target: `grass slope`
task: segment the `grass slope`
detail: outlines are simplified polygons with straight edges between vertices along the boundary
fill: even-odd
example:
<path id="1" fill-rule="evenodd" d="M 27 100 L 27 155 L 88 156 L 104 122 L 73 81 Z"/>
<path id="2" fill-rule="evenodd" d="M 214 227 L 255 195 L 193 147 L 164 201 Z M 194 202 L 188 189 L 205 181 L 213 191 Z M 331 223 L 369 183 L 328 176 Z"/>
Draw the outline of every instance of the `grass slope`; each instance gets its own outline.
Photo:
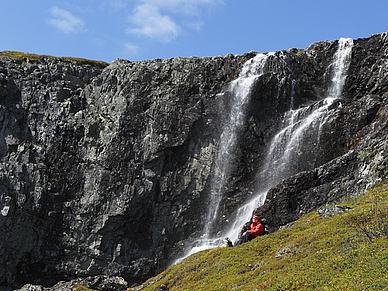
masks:
<path id="1" fill-rule="evenodd" d="M 42 58 L 47 58 L 55 60 L 65 60 L 84 65 L 87 65 L 100 68 L 104 68 L 109 65 L 108 63 L 101 61 L 90 60 L 81 58 L 65 57 L 57 57 L 45 55 L 41 55 L 26 53 L 14 51 L 1 51 L 0 53 L 0 57 L 9 57 L 17 59 L 24 61 L 29 60 L 37 62 L 40 62 Z"/>
<path id="2" fill-rule="evenodd" d="M 338 205 L 352 207 L 349 211 L 328 216 L 321 215 L 316 211 L 310 213 L 286 228 L 264 237 L 260 237 L 246 244 L 232 248 L 218 248 L 201 252 L 193 255 L 176 265 L 170 267 L 162 273 L 139 286 L 127 290 L 264 290 L 388 290 L 388 185 L 386 183 L 372 189 L 364 196 L 344 201 Z"/>

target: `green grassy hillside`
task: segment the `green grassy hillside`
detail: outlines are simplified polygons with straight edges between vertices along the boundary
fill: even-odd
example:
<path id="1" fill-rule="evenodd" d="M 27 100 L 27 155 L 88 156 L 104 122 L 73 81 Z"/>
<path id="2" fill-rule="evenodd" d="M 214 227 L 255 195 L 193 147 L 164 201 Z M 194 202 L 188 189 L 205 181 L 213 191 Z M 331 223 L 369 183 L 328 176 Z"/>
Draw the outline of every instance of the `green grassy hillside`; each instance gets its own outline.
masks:
<path id="1" fill-rule="evenodd" d="M 43 55 L 41 55 L 26 53 L 14 51 L 1 51 L 0 53 L 0 57 L 10 57 L 24 61 L 28 59 L 34 61 L 39 62 L 43 58 L 47 58 L 55 60 L 66 60 L 80 64 L 87 65 L 100 68 L 103 68 L 109 65 L 108 63 L 101 61 L 90 60 L 81 58 L 65 57 L 58 57 Z"/>
<path id="2" fill-rule="evenodd" d="M 128 290 L 292 290 L 388 290 L 388 184 L 385 183 L 372 189 L 364 196 L 344 201 L 338 205 L 351 207 L 350 210 L 329 215 L 323 215 L 315 211 L 307 215 L 286 228 L 264 237 L 260 237 L 246 244 L 232 248 L 218 248 L 201 252 L 193 255 L 186 259 L 181 263 L 170 267 L 162 273 L 139 286 Z"/>

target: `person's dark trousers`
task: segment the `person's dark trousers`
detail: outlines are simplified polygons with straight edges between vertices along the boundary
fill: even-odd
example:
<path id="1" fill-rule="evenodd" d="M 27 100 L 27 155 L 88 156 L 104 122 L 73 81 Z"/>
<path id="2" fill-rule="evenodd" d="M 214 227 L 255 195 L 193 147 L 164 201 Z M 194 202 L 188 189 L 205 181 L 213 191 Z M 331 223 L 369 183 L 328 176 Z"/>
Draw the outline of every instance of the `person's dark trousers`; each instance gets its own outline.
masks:
<path id="1" fill-rule="evenodd" d="M 251 233 L 247 232 L 246 234 L 239 239 L 237 241 L 235 245 L 239 245 L 247 242 L 255 238 L 256 236 Z"/>
<path id="2" fill-rule="evenodd" d="M 253 234 L 248 232 L 242 237 L 242 243 L 245 243 L 257 237 Z"/>

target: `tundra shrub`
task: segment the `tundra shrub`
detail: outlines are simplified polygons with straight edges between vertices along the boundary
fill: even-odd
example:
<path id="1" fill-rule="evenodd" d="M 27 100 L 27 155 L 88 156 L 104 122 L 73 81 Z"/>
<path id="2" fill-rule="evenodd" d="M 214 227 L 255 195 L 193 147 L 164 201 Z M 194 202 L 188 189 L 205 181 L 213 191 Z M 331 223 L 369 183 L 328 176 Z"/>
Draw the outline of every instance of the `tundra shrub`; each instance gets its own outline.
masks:
<path id="1" fill-rule="evenodd" d="M 373 241 L 375 239 L 383 237 L 384 238 L 388 238 L 388 201 L 387 192 L 385 187 L 378 187 L 372 189 L 368 191 L 368 204 L 364 211 L 356 214 L 352 213 L 349 214 L 348 221 L 349 225 L 360 235 L 366 237 L 369 241 Z"/>

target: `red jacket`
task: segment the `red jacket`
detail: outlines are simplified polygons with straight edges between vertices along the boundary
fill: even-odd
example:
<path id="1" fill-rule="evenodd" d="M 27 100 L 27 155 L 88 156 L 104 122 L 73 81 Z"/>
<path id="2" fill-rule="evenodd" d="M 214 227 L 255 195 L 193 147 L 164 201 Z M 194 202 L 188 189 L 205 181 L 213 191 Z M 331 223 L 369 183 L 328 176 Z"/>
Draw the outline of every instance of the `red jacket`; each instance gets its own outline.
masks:
<path id="1" fill-rule="evenodd" d="M 264 228 L 262 224 L 260 223 L 262 222 L 253 222 L 250 227 L 251 229 L 246 232 L 249 232 L 255 235 L 255 236 L 262 235 L 264 230 Z"/>

